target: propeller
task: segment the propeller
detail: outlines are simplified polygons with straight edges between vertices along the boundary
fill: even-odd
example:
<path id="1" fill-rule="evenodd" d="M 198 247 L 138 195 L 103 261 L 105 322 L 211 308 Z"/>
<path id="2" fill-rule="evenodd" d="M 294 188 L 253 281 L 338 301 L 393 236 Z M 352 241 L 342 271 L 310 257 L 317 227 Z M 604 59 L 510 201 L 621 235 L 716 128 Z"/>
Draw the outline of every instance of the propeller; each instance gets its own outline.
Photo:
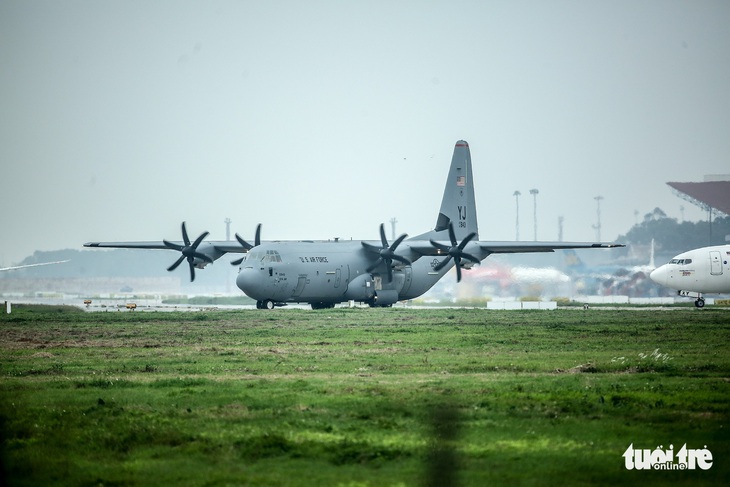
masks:
<path id="1" fill-rule="evenodd" d="M 451 242 L 451 246 L 444 245 L 431 239 L 430 244 L 441 251 L 448 253 L 448 257 L 434 267 L 434 271 L 439 271 L 447 265 L 451 259 L 454 259 L 457 275 L 457 282 L 461 281 L 461 262 L 463 258 L 478 264 L 480 261 L 474 256 L 463 251 L 466 245 L 476 236 L 475 232 L 470 233 L 463 239 L 461 243 L 457 243 L 453 226 L 453 222 L 450 221 L 448 226 L 449 236 Z"/>
<path id="2" fill-rule="evenodd" d="M 235 234 L 235 238 L 244 249 L 249 250 L 256 246 L 259 246 L 261 242 L 260 239 L 261 228 L 261 224 L 259 223 L 256 229 L 255 236 L 254 245 L 252 245 L 245 240 L 237 233 Z M 231 262 L 231 265 L 240 265 L 245 258 L 245 254 L 244 256 Z"/>
<path id="3" fill-rule="evenodd" d="M 179 251 L 183 254 L 166 270 L 171 271 L 176 269 L 183 261 L 187 259 L 190 270 L 190 278 L 191 282 L 195 280 L 194 261 L 197 258 L 203 260 L 209 263 L 213 263 L 213 259 L 207 255 L 197 251 L 198 246 L 209 233 L 207 231 L 198 236 L 195 241 L 191 243 L 186 230 L 186 225 L 184 221 L 182 224 L 182 233 L 184 245 L 180 245 L 166 240 L 163 240 L 164 245 L 168 248 Z"/>
<path id="4" fill-rule="evenodd" d="M 399 255 L 395 254 L 395 250 L 407 236 L 407 234 L 401 234 L 390 246 L 387 240 L 385 234 L 384 226 L 381 222 L 380 229 L 380 234 L 382 246 L 375 245 L 365 242 L 360 242 L 367 252 L 376 254 L 379 256 L 377 261 L 365 270 L 370 273 L 382 263 L 386 264 L 388 276 L 388 282 L 392 282 L 393 276 L 391 264 L 394 260 L 410 266 L 412 262 L 406 258 Z"/>

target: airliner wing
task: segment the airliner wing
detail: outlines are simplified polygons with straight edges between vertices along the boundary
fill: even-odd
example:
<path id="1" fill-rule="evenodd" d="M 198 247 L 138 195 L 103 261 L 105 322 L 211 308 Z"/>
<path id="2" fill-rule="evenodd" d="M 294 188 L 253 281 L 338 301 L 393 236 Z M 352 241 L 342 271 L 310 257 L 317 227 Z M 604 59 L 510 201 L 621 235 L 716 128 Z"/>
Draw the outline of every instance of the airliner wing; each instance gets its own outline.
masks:
<path id="1" fill-rule="evenodd" d="M 61 260 L 63 261 L 48 262 L 32 264 L 23 265 L 15 266 L 0 268 L 0 271 L 6 271 L 33 267 L 49 265 L 58 264 L 69 262 L 69 260 Z"/>

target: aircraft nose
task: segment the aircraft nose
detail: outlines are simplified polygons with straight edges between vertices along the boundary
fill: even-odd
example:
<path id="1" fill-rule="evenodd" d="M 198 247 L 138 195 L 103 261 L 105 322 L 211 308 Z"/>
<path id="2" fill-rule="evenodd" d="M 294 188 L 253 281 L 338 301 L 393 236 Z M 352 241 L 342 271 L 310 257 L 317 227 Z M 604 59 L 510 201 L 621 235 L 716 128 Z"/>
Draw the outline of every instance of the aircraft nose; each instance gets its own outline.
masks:
<path id="1" fill-rule="evenodd" d="M 254 292 L 257 281 L 257 273 L 251 268 L 243 268 L 239 273 L 236 279 L 236 284 L 238 288 L 251 297 L 256 297 L 251 295 L 251 293 Z"/>
<path id="2" fill-rule="evenodd" d="M 658 284 L 666 286 L 667 282 L 668 275 L 668 271 L 666 265 L 663 265 L 656 269 L 651 272 L 649 276 L 651 280 Z"/>

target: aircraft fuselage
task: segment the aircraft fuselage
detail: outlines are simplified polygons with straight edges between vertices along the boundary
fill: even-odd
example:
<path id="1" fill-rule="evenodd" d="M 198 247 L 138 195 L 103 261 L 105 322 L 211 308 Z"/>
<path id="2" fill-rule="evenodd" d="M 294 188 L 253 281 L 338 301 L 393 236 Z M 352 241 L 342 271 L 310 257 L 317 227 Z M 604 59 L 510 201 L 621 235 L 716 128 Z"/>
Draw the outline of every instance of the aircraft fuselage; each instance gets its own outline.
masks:
<path id="1" fill-rule="evenodd" d="M 651 272 L 650 277 L 654 282 L 667 287 L 678 290 L 680 295 L 696 297 L 701 301 L 701 293 L 730 293 L 730 245 L 721 245 L 701 248 L 688 251 L 675 256 L 669 263 L 663 265 Z"/>
<path id="2" fill-rule="evenodd" d="M 276 303 L 299 302 L 316 303 L 324 307 L 337 303 L 351 301 L 365 302 L 374 305 L 389 305 L 401 300 L 412 299 L 421 295 L 433 286 L 448 270 L 451 265 L 437 272 L 432 268 L 443 259 L 429 258 L 420 259 L 409 266 L 395 266 L 392 281 L 388 281 L 385 264 L 368 273 L 367 269 L 374 263 L 372 257 L 365 252 L 360 241 L 343 241 L 315 242 L 301 241 L 297 242 L 272 242 L 263 244 L 251 250 L 241 264 L 236 284 L 248 296 L 260 302 L 271 301 Z"/>

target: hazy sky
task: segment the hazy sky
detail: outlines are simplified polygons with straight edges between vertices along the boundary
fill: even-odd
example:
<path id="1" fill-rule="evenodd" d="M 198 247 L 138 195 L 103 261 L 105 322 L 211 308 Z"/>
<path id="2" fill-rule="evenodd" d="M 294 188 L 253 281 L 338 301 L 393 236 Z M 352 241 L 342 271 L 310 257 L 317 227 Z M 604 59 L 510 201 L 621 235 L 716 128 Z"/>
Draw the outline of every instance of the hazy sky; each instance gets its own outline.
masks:
<path id="1" fill-rule="evenodd" d="M 186 219 L 191 235 L 210 230 L 212 239 L 225 239 L 225 218 L 233 219 L 232 230 L 252 239 L 256 224 L 262 222 L 264 239 L 378 238 L 378 224 L 398 218 L 398 231 L 415 235 L 434 227 L 454 142 L 468 140 L 472 153 L 481 239 L 515 239 L 515 190 L 520 190 L 520 239 L 533 239 L 531 188 L 538 188 L 538 239 L 557 240 L 559 215 L 564 217 L 564 240 L 595 240 L 596 196 L 602 195 L 602 240 L 613 240 L 658 205 L 673 217 L 698 220 L 706 215 L 671 193 L 666 181 L 701 181 L 705 174 L 730 173 L 730 2 L 724 1 L 292 1 L 66 1 L 0 0 L 0 227 L 2 231 L 1 263 L 9 266 L 36 251 L 80 247 L 85 241 L 179 239 L 179 223 Z"/>

